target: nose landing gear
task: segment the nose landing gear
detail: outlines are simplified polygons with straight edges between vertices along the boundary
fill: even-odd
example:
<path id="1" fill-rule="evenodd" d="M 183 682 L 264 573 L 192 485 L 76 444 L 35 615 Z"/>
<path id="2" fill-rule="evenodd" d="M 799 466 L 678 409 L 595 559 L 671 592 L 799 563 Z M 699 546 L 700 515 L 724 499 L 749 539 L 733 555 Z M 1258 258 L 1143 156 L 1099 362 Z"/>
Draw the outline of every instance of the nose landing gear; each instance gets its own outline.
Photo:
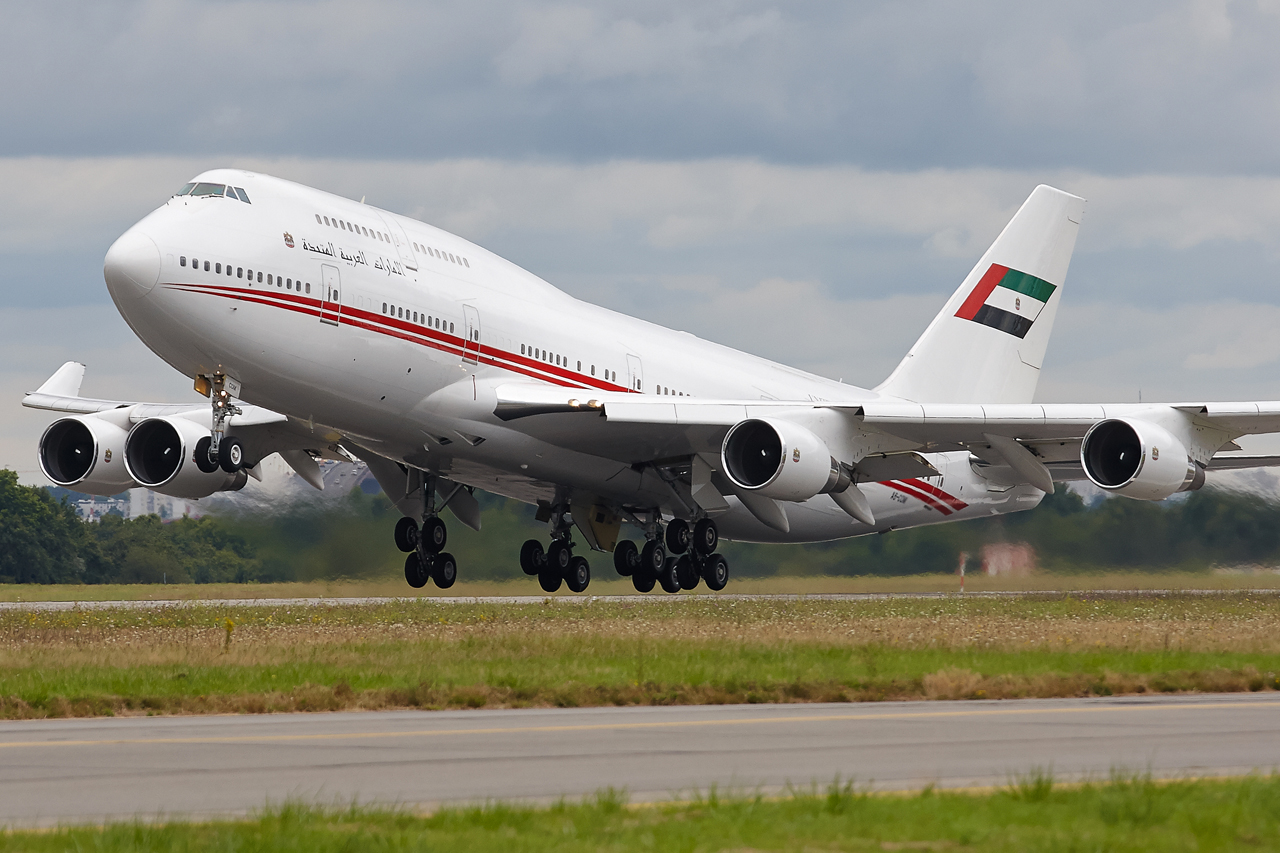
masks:
<path id="1" fill-rule="evenodd" d="M 198 468 L 205 473 L 212 473 L 220 468 L 228 474 L 233 474 L 245 468 L 245 453 L 243 445 L 238 438 L 226 435 L 231 417 L 243 414 L 242 409 L 232 403 L 232 392 L 238 392 L 240 386 L 219 370 L 210 377 L 197 377 L 196 388 L 210 397 L 212 408 L 211 433 L 208 438 L 202 438 L 195 447 L 194 460 Z"/>

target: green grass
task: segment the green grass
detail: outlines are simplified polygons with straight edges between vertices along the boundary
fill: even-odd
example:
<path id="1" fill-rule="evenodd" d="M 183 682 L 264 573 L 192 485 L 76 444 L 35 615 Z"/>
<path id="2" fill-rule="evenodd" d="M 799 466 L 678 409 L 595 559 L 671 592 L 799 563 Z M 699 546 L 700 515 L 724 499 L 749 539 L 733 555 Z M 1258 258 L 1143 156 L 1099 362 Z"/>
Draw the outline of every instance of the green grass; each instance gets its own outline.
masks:
<path id="1" fill-rule="evenodd" d="M 1131 599 L 940 600 L 743 602 L 716 600 L 634 603 L 443 604 L 420 600 L 360 606 L 284 607 L 191 604 L 154 610 L 50 612 L 0 611 L 0 718 L 130 713 L 199 713 L 406 707 L 487 707 L 1042 697 L 1155 692 L 1280 690 L 1280 616 L 1273 596 L 1223 595 Z"/>
<path id="2" fill-rule="evenodd" d="M 192 823 L 121 823 L 104 826 L 0 834 L 0 851 L 94 850 L 99 851 L 400 851 L 610 851 L 831 850 L 1132 851 L 1272 850 L 1280 848 L 1280 779 L 1273 777 L 1158 783 L 1146 777 L 1118 775 L 1106 782 L 1059 787 L 1044 773 L 1013 781 L 1001 791 L 975 793 L 926 790 L 910 795 L 874 795 L 847 783 L 798 791 L 782 797 L 726 796 L 706 791 L 682 802 L 633 809 L 622 794 L 609 790 L 579 803 L 563 802 L 550 807 L 492 804 L 481 807 L 444 809 L 429 815 L 372 808 L 324 809 L 294 805 L 271 809 L 250 819 Z"/>

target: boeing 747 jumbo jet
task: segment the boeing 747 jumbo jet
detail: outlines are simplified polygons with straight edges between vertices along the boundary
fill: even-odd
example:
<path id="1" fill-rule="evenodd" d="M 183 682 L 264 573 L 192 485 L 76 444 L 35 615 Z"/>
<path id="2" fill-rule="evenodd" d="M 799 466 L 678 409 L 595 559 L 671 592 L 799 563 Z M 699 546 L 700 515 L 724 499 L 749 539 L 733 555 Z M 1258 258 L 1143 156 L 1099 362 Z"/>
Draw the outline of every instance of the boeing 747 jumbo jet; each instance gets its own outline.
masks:
<path id="1" fill-rule="evenodd" d="M 852 387 L 582 302 L 477 245 L 421 222 L 270 176 L 220 168 L 200 175 L 119 238 L 105 256 L 105 281 L 117 308 L 138 337 L 210 399 L 210 404 L 159 404 L 81 398 L 82 364 L 67 362 L 23 404 L 65 414 L 46 429 L 37 447 L 41 469 L 53 483 L 98 495 L 139 487 L 190 499 L 242 488 L 264 458 L 276 452 L 302 477 L 320 489 L 319 459 L 363 460 L 403 516 L 393 531 L 411 587 L 453 585 L 457 572 L 442 512 L 479 531 L 478 488 L 536 505 L 550 539 L 524 542 L 518 562 L 546 590 L 586 591 L 592 570 L 581 550 L 612 552 L 614 567 L 640 590 L 723 589 L 730 575 L 718 539 L 782 543 L 822 541 L 1032 509 L 1061 481 L 1087 479 L 1110 493 L 1151 501 L 1203 486 L 1206 470 L 1280 464 L 1280 457 L 1219 456 L 1245 434 L 1280 432 L 1280 403 L 1036 404 L 1032 401 L 1084 208 L 1083 198 L 1038 186 L 889 377 L 873 390 Z M 618 538 L 624 521 L 641 533 L 641 543 Z"/>

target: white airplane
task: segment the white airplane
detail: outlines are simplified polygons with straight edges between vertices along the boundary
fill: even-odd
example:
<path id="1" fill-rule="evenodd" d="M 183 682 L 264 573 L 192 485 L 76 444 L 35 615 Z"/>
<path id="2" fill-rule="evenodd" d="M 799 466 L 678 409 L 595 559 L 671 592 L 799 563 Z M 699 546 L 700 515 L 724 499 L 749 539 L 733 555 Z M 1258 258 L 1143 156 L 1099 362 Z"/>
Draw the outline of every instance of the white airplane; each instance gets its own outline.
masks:
<path id="1" fill-rule="evenodd" d="M 874 390 L 852 387 L 576 300 L 510 262 L 437 227 L 267 175 L 220 168 L 200 175 L 119 238 L 105 255 L 105 282 L 122 316 L 144 342 L 212 401 L 196 405 L 97 400 L 79 396 L 84 365 L 68 361 L 23 404 L 67 414 L 46 429 L 37 448 L 41 469 L 53 483 L 99 495 L 139 486 L 188 499 L 241 488 L 273 452 L 319 488 L 318 458 L 363 460 L 404 517 L 394 529 L 409 585 L 450 587 L 458 571 L 440 514 L 447 506 L 461 523 L 480 529 L 476 487 L 535 505 L 551 539 L 524 543 L 519 564 L 547 590 L 585 591 L 592 576 L 587 558 L 574 552 L 573 528 L 592 551 L 612 552 L 615 568 L 641 591 L 725 587 L 729 571 L 717 541 L 814 542 L 1031 509 L 1060 481 L 1086 479 L 1112 493 L 1151 501 L 1202 486 L 1206 470 L 1280 464 L 1280 457 L 1221 456 L 1241 435 L 1280 431 L 1280 403 L 1036 404 L 1032 401 L 1082 215 L 1084 199 L 1046 186 L 1037 187 L 891 375 Z M 618 538 L 623 521 L 640 529 L 642 545 Z"/>

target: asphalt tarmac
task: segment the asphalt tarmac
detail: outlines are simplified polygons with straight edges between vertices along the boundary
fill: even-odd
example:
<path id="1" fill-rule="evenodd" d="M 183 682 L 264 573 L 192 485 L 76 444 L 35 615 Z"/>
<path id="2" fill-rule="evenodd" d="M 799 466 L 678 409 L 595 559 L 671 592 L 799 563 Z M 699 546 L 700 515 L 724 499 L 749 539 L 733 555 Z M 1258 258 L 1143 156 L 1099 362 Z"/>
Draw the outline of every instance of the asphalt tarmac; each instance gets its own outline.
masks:
<path id="1" fill-rule="evenodd" d="M 354 801 L 423 807 L 494 799 L 543 801 L 589 794 L 607 786 L 627 789 L 633 801 L 677 798 L 710 788 L 773 792 L 790 785 L 827 784 L 837 777 L 881 789 L 1004 785 L 1016 774 L 1049 767 L 1057 778 L 1106 777 L 1113 768 L 1164 776 L 1214 776 L 1280 768 L 1280 694 L 1263 694 L 1046 700 L 505 710 L 453 712 L 378 712 L 17 721 L 0 723 L 0 823 L 11 825 L 234 814 L 289 800 L 345 805 Z"/>

